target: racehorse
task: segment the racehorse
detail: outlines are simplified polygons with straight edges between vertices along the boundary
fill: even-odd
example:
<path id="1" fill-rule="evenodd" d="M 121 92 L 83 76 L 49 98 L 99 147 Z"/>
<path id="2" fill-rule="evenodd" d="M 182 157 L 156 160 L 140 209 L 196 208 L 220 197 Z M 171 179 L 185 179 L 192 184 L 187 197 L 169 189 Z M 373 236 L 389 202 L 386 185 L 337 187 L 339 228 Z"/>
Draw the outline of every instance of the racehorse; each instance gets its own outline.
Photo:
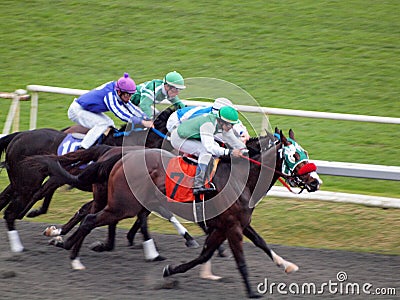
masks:
<path id="1" fill-rule="evenodd" d="M 318 190 L 322 182 L 317 175 L 315 165 L 309 162 L 307 153 L 295 142 L 294 133 L 290 130 L 288 139 L 280 132 L 280 139 L 277 143 L 273 138 L 259 139 L 260 145 L 260 151 L 247 157 L 231 160 L 227 158 L 220 161 L 217 167 L 212 181 L 216 188 L 216 192 L 211 195 L 206 195 L 206 201 L 202 202 L 204 219 L 200 221 L 206 225 L 208 235 L 202 251 L 199 257 L 187 263 L 175 267 L 171 266 L 165 266 L 163 273 L 164 278 L 177 273 L 183 273 L 197 265 L 207 262 L 217 248 L 227 239 L 246 288 L 247 295 L 252 298 L 258 296 L 252 289 L 249 282 L 247 268 L 243 253 L 242 243 L 244 235 L 250 239 L 256 246 L 261 248 L 278 266 L 283 266 L 287 274 L 297 270 L 297 266 L 285 260 L 269 248 L 265 242 L 250 225 L 251 216 L 256 204 L 269 190 L 280 177 L 285 177 L 292 185 L 296 185 L 306 189 L 311 192 Z M 109 176 L 107 204 L 105 208 L 94 214 L 87 215 L 78 228 L 64 243 L 64 249 L 72 249 L 70 257 L 73 261 L 79 258 L 79 251 L 85 237 L 96 227 L 113 224 L 125 218 L 133 217 L 139 214 L 145 207 L 150 210 L 157 207 L 161 204 L 175 213 L 189 220 L 193 219 L 192 203 L 182 207 L 181 203 L 167 202 L 165 195 L 165 166 L 175 155 L 161 149 L 143 149 L 129 152 L 118 161 L 95 163 L 90 166 L 78 176 L 72 175 L 59 166 L 51 172 L 74 184 L 86 182 L 96 182 L 98 174 L 111 172 Z M 82 175 L 97 163 L 98 173 L 89 171 L 87 176 Z"/>
<path id="2" fill-rule="evenodd" d="M 37 192 L 46 176 L 43 177 L 39 176 L 34 168 L 22 168 L 21 163 L 24 158 L 34 155 L 41 155 L 56 154 L 60 144 L 67 135 L 67 133 L 53 129 L 44 128 L 35 130 L 19 132 L 8 135 L 0 139 L 0 154 L 6 153 L 5 161 L 1 165 L 7 169 L 10 184 L 3 191 L 0 195 L 0 211 L 7 206 L 4 215 L 7 225 L 11 248 L 12 252 L 20 252 L 24 249 L 19 238 L 18 233 L 15 228 L 15 219 L 22 219 L 25 214 L 34 203 L 31 199 L 33 195 Z M 102 143 L 113 146 L 130 145 L 136 145 L 159 148 L 164 147 L 168 150 L 173 149 L 169 142 L 164 139 L 167 130 L 165 125 L 169 116 L 175 109 L 171 107 L 160 113 L 154 122 L 154 130 L 129 130 L 121 131 L 125 129 L 123 126 L 122 130 L 111 129 L 110 133 L 104 137 Z M 49 190 L 44 196 L 44 201 L 42 207 L 37 210 L 32 211 L 28 216 L 33 217 L 47 212 L 52 197 L 56 189 Z"/>
<path id="3" fill-rule="evenodd" d="M 39 163 L 51 159 L 55 159 L 60 165 L 71 173 L 71 169 L 79 168 L 80 165 L 95 161 L 102 162 L 112 157 L 117 161 L 125 154 L 130 151 L 141 149 L 143 148 L 139 146 L 114 147 L 105 145 L 99 145 L 86 150 L 82 150 L 71 152 L 61 156 L 32 156 L 27 158 L 23 161 L 22 166 L 32 166 L 43 176 L 51 175 L 51 172 L 45 167 L 46 163 Z M 56 238 L 50 241 L 51 243 L 62 248 L 62 241 L 61 236 L 66 234 L 90 212 L 94 213 L 104 208 L 107 203 L 107 184 L 108 174 L 103 173 L 97 177 L 97 182 L 94 186 L 95 191 L 94 195 L 94 199 L 84 204 L 70 220 L 60 228 L 53 226 L 46 228 L 44 234 Z M 173 224 L 180 234 L 185 238 L 187 247 L 192 248 L 198 248 L 198 244 L 189 233 L 185 227 L 178 221 L 170 211 L 164 209 L 156 212 Z M 53 190 L 63 184 L 58 177 L 51 176 L 33 196 L 33 203 L 36 199 L 40 199 L 46 194 L 48 190 Z M 145 241 L 150 240 L 151 238 L 147 228 L 147 217 L 151 212 L 145 209 L 138 217 L 133 227 L 136 229 L 141 229 Z M 108 240 L 104 243 L 98 242 L 91 246 L 91 249 L 99 252 L 104 251 L 111 251 L 114 247 L 115 228 L 109 228 L 109 235 Z M 87 184 L 75 185 L 78 189 L 92 191 L 92 188 L 88 188 Z M 133 244 L 132 240 L 128 238 L 129 244 Z"/>

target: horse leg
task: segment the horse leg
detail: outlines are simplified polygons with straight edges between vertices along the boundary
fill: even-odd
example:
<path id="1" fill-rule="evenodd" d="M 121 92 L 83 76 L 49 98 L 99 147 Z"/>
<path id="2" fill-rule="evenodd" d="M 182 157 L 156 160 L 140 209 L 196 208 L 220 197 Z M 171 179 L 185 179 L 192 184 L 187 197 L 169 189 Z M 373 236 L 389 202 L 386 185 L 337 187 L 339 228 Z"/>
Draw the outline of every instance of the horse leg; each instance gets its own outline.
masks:
<path id="1" fill-rule="evenodd" d="M 8 205 L 12 198 L 14 192 L 10 183 L 3 191 L 0 195 L 0 211 L 5 207 Z"/>
<path id="2" fill-rule="evenodd" d="M 241 228 L 238 224 L 232 228 L 229 229 L 227 236 L 228 241 L 237 265 L 239 271 L 241 275 L 249 298 L 260 298 L 261 296 L 253 291 L 250 285 L 247 268 L 243 251 L 243 236 Z"/>
<path id="3" fill-rule="evenodd" d="M 148 262 L 158 261 L 162 261 L 166 259 L 165 257 L 161 256 L 157 250 L 153 239 L 152 239 L 148 230 L 147 217 L 149 215 L 149 211 L 147 209 L 143 209 L 138 213 L 137 217 L 137 221 L 138 219 L 140 223 L 141 232 L 143 235 L 143 248 L 145 259 Z"/>
<path id="4" fill-rule="evenodd" d="M 199 246 L 198 242 L 191 236 L 186 228 L 177 220 L 175 216 L 172 216 L 169 220 L 169 222 L 171 222 L 180 235 L 184 237 L 186 241 L 185 244 L 188 248 L 198 248 Z"/>
<path id="5" fill-rule="evenodd" d="M 25 249 L 24 248 L 20 239 L 18 232 L 15 227 L 16 213 L 14 212 L 18 211 L 18 203 L 14 201 L 15 202 L 12 201 L 8 206 L 4 213 L 4 218 L 6 221 L 8 231 L 8 235 L 10 246 L 11 251 L 15 253 L 21 252 Z"/>
<path id="6" fill-rule="evenodd" d="M 165 218 L 170 222 L 171 222 L 180 235 L 186 239 L 185 245 L 189 248 L 196 248 L 200 247 L 196 240 L 190 235 L 188 231 L 176 218 L 168 209 L 161 205 L 159 205 L 154 211 L 158 212 L 161 216 Z"/>
<path id="7" fill-rule="evenodd" d="M 298 266 L 293 263 L 289 261 L 287 261 L 278 255 L 272 250 L 270 249 L 262 237 L 258 235 L 258 233 L 249 225 L 243 229 L 243 234 L 252 241 L 254 245 L 263 250 L 274 262 L 277 266 L 282 267 L 287 274 L 293 273 L 297 271 L 299 269 Z"/>
<path id="8" fill-rule="evenodd" d="M 83 205 L 68 222 L 61 227 L 60 235 L 65 235 L 72 230 L 73 227 L 81 221 L 84 217 L 88 215 L 91 209 L 93 202 L 93 200 L 91 200 Z"/>
<path id="9" fill-rule="evenodd" d="M 134 239 L 138 230 L 140 229 L 141 225 L 141 220 L 140 220 L 137 218 L 135 222 L 132 226 L 127 234 L 128 246 L 133 246 L 134 244 Z"/>
<path id="10" fill-rule="evenodd" d="M 219 257 L 230 257 L 230 256 L 227 252 L 227 251 L 223 245 L 222 243 L 218 248 L 217 251 Z M 205 225 L 204 222 L 199 222 L 201 223 L 197 223 L 202 230 L 203 230 L 205 234 L 207 234 L 209 233 L 208 230 Z M 207 265 L 206 267 L 208 267 Z"/>
<path id="11" fill-rule="evenodd" d="M 90 249 L 97 252 L 111 251 L 113 250 L 115 246 L 115 242 L 116 230 L 117 223 L 113 223 L 108 226 L 108 238 L 106 242 L 102 242 L 98 241 L 93 243 L 90 245 Z"/>
<path id="12" fill-rule="evenodd" d="M 36 202 L 40 200 L 44 196 L 36 196 L 37 194 L 34 195 L 31 200 L 28 204 L 20 214 L 18 219 L 22 219 L 25 215 L 30 218 L 31 218 L 47 213 L 48 208 L 50 204 L 50 202 L 53 196 L 55 191 L 58 187 L 56 187 L 56 188 L 48 192 L 48 194 L 44 195 L 45 199 L 42 205 L 39 209 L 35 209 L 31 210 L 28 214 L 28 212 L 33 206 Z"/>
<path id="13" fill-rule="evenodd" d="M 59 186 L 60 185 L 57 185 L 47 192 L 46 193 L 44 196 L 44 202 L 43 200 L 42 206 L 38 209 L 34 209 L 28 212 L 27 215 L 28 218 L 33 218 L 38 216 L 42 214 L 46 214 L 48 210 L 51 200 L 56 190 Z M 43 196 L 39 196 L 41 197 L 37 199 L 39 200 L 39 199 L 43 198 Z M 36 199 L 35 203 L 37 201 Z"/>
<path id="14" fill-rule="evenodd" d="M 85 236 L 81 236 L 73 246 L 70 256 L 71 262 L 71 266 L 73 270 L 85 270 L 86 268 L 81 262 L 79 256 L 78 257 L 79 252 L 84 240 Z"/>
<path id="15" fill-rule="evenodd" d="M 85 238 L 96 226 L 96 220 L 97 214 L 88 214 L 85 218 L 81 223 L 77 230 L 64 242 L 64 249 L 69 250 L 72 248 L 70 255 L 71 265 L 74 270 L 82 270 L 86 267 L 80 262 L 79 253 L 81 247 Z"/>
<path id="16" fill-rule="evenodd" d="M 61 235 L 65 235 L 72 230 L 73 227 L 77 224 L 88 214 L 91 209 L 92 204 L 94 200 L 91 200 L 83 205 L 75 214 L 69 221 L 60 228 L 57 228 L 57 227 L 53 225 L 46 228 L 43 233 L 46 236 L 53 237 L 49 242 L 50 245 L 53 245 L 59 247 L 64 248 L 63 241 Z"/>
<path id="17" fill-rule="evenodd" d="M 167 277 L 179 273 L 184 273 L 189 270 L 200 264 L 202 264 L 210 260 L 214 252 L 218 247 L 225 239 L 225 235 L 219 231 L 213 230 L 207 237 L 201 253 L 198 257 L 193 260 L 183 264 L 176 266 L 167 265 L 163 270 L 163 277 Z"/>

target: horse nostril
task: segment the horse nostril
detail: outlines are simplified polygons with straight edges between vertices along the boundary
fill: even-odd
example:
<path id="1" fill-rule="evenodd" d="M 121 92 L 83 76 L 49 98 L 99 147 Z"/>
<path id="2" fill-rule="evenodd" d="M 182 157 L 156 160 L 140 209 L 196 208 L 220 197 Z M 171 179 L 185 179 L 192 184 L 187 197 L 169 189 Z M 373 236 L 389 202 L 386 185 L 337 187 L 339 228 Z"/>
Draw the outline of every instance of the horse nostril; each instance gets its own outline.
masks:
<path id="1" fill-rule="evenodd" d="M 314 180 L 310 183 L 310 187 L 312 191 L 317 191 L 319 188 L 320 183 L 319 182 L 316 178 L 315 180 Z"/>

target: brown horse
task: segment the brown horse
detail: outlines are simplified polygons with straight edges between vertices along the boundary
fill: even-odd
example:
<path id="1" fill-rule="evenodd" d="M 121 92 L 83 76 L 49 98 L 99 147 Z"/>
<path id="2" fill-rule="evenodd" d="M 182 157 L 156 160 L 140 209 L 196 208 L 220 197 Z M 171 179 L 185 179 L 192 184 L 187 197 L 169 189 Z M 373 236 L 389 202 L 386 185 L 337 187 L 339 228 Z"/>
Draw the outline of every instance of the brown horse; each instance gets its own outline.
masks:
<path id="1" fill-rule="evenodd" d="M 293 131 L 289 130 L 289 139 L 280 132 L 280 140 L 276 145 L 272 138 L 260 140 L 260 153 L 250 154 L 250 159 L 244 158 L 232 160 L 228 158 L 222 159 L 217 168 L 213 180 L 217 192 L 212 195 L 206 195 L 207 201 L 200 203 L 193 209 L 193 205 L 170 202 L 166 202 L 165 191 L 166 165 L 174 155 L 169 152 L 158 149 L 147 149 L 132 151 L 123 156 L 117 163 L 105 161 L 97 167 L 97 172 L 88 172 L 87 176 L 73 176 L 60 167 L 52 172 L 58 176 L 66 176 L 71 183 L 78 184 L 85 182 L 95 182 L 98 174 L 110 172 L 108 183 L 108 198 L 106 207 L 95 214 L 88 214 L 79 227 L 64 243 L 64 249 L 72 249 L 70 257 L 72 261 L 79 260 L 79 251 L 85 237 L 96 227 L 113 224 L 123 219 L 136 216 L 145 208 L 149 210 L 156 210 L 160 205 L 166 207 L 176 214 L 189 220 L 193 220 L 198 205 L 202 208 L 202 223 L 206 226 L 208 234 L 204 247 L 199 257 L 187 263 L 175 267 L 171 266 L 165 266 L 163 273 L 164 278 L 177 273 L 183 273 L 197 265 L 207 262 L 220 244 L 227 239 L 243 279 L 248 297 L 257 297 L 250 285 L 242 247 L 243 235 L 247 237 L 257 246 L 264 250 L 271 259 L 278 265 L 283 266 L 288 273 L 296 270 L 297 266 L 286 261 L 271 250 L 264 241 L 250 225 L 251 217 L 255 205 L 281 176 L 290 179 L 290 183 L 302 186 L 311 192 L 319 189 L 321 182 L 315 171 L 315 165 L 309 163 L 307 153 L 295 142 Z M 285 174 L 283 170 L 290 173 Z"/>
<path id="2" fill-rule="evenodd" d="M 117 162 L 124 154 L 134 150 L 143 149 L 139 146 L 116 147 L 104 145 L 99 145 L 86 150 L 80 150 L 60 156 L 33 156 L 26 158 L 22 164 L 23 167 L 33 166 L 41 176 L 46 176 L 51 175 L 51 171 L 46 167 L 48 160 L 55 160 L 64 168 L 72 174 L 76 173 L 72 169 L 79 168 L 80 165 L 90 163 L 94 161 L 102 162 L 112 158 Z M 52 226 L 45 229 L 44 235 L 54 237 L 50 242 L 56 246 L 63 247 L 63 242 L 60 236 L 65 235 L 89 213 L 95 213 L 105 207 L 107 203 L 107 187 L 108 173 L 101 173 L 96 180 L 96 184 L 87 186 L 86 182 L 82 185 L 76 183 L 75 187 L 85 191 L 90 191 L 95 190 L 94 195 L 94 199 L 84 204 L 66 224 L 59 228 Z M 180 234 L 184 237 L 186 246 L 190 248 L 198 248 L 198 244 L 189 233 L 185 227 L 175 218 L 171 212 L 164 209 L 157 212 L 173 224 Z M 48 193 L 48 190 L 53 190 L 65 182 L 56 176 L 51 176 L 35 194 L 32 201 L 39 199 Z M 146 242 L 151 238 L 147 228 L 147 217 L 151 212 L 145 209 L 138 217 L 137 220 L 131 230 L 137 231 L 140 228 Z M 113 250 L 114 246 L 115 230 L 115 226 L 109 229 L 109 235 L 106 243 L 97 242 L 92 245 L 91 249 L 98 252 Z M 133 245 L 133 238 L 127 237 L 130 245 Z M 91 166 L 90 172 L 95 172 Z M 83 176 L 87 176 L 87 170 Z"/>
<path id="3" fill-rule="evenodd" d="M 0 210 L 7 207 L 4 213 L 4 217 L 7 225 L 11 249 L 14 253 L 24 250 L 18 234 L 15 228 L 15 220 L 23 217 L 34 203 L 40 199 L 32 199 L 33 195 L 37 192 L 46 176 L 38 176 L 37 171 L 33 168 L 22 168 L 21 163 L 24 158 L 35 155 L 41 155 L 56 154 L 59 145 L 67 135 L 67 133 L 53 129 L 45 129 L 34 130 L 14 133 L 0 139 L 0 155 L 5 152 L 6 158 L 2 165 L 7 171 L 10 183 L 0 195 Z M 158 133 L 165 134 L 167 131 L 165 125 L 169 116 L 175 109 L 169 108 L 160 113 L 154 123 L 156 131 L 152 130 L 130 131 L 132 130 L 120 131 L 113 129 L 103 140 L 103 144 L 116 146 L 127 145 L 137 145 L 160 148 L 165 147 L 169 150 L 173 149 L 171 145 Z M 56 188 L 49 190 L 44 196 L 44 202 L 40 209 L 32 211 L 29 216 L 33 217 L 47 212 L 51 200 Z"/>

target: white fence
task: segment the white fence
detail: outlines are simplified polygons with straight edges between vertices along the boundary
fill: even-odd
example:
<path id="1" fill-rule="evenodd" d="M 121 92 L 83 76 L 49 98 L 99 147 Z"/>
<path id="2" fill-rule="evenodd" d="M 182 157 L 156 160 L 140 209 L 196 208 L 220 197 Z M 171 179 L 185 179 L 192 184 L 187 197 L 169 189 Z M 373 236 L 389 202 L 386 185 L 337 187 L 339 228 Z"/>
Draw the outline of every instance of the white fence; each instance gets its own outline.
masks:
<path id="1" fill-rule="evenodd" d="M 3 130 L 3 134 L 1 135 L 7 135 L 10 131 L 12 127 L 13 131 L 19 131 L 19 121 L 20 105 L 20 101 L 30 100 L 29 99 L 30 97 L 25 90 L 20 89 L 12 93 L 0 92 L 0 98 L 11 99 L 11 103 L 5 124 Z"/>
<path id="2" fill-rule="evenodd" d="M 318 172 L 321 174 L 338 176 L 355 177 L 391 180 L 400 180 L 400 167 L 391 166 L 359 164 L 342 162 L 324 161 L 314 161 L 318 168 Z M 273 115 L 280 115 L 312 118 L 357 121 L 362 122 L 369 122 L 393 124 L 400 124 L 400 118 L 395 118 L 376 116 L 370 116 L 350 114 L 329 113 L 323 112 L 295 110 L 274 108 L 246 106 L 240 105 L 235 105 L 238 110 L 245 112 L 252 112 Z M 87 90 L 74 89 L 39 85 L 28 85 L 27 89 L 31 94 L 31 104 L 30 129 L 36 129 L 39 92 L 53 93 L 78 96 L 87 92 Z M 184 101 L 186 105 L 209 105 L 209 103 L 196 101 Z M 398 202 L 392 207 L 398 207 Z"/>

